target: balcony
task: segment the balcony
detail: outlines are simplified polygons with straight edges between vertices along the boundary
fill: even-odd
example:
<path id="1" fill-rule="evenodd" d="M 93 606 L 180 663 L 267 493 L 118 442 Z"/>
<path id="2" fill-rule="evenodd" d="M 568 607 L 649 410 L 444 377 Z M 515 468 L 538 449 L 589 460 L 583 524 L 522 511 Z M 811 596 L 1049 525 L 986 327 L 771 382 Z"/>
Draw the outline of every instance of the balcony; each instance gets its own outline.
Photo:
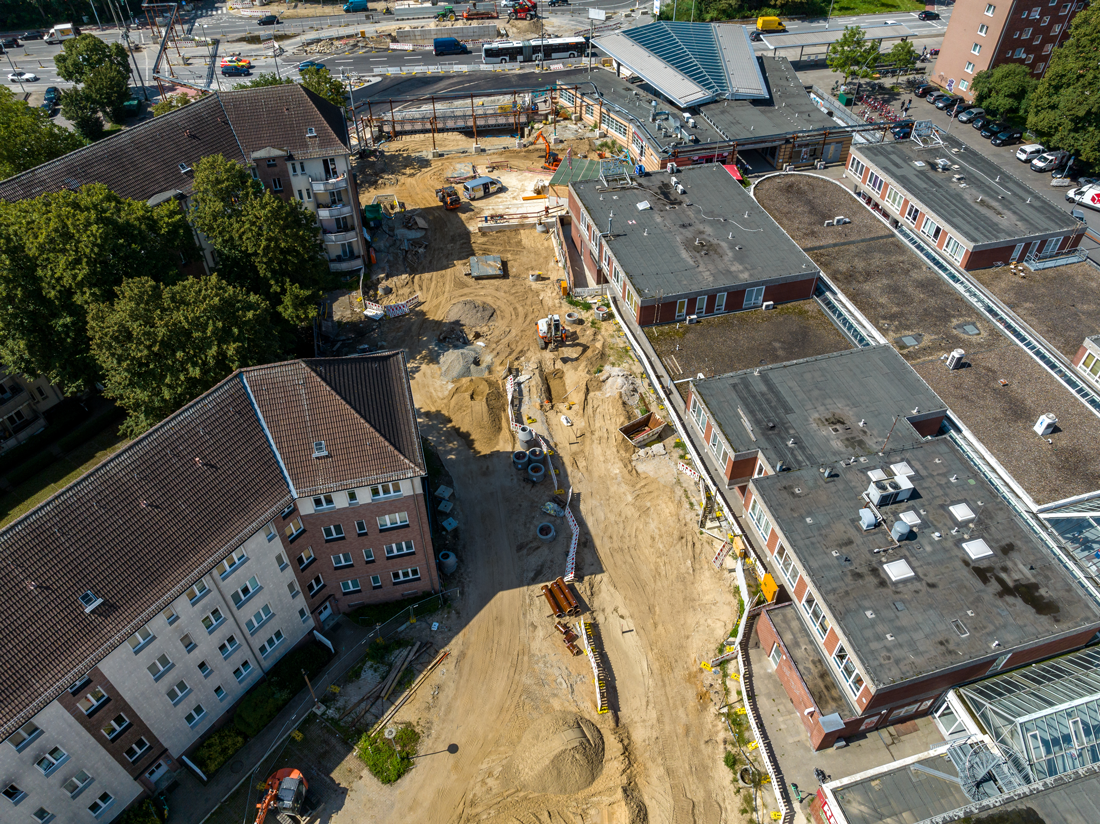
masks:
<path id="1" fill-rule="evenodd" d="M 342 272 L 354 271 L 362 268 L 364 264 L 362 256 L 357 255 L 350 258 L 329 258 L 329 271 Z"/>
<path id="2" fill-rule="evenodd" d="M 317 212 L 318 219 L 334 219 L 342 217 L 347 217 L 353 215 L 353 207 L 348 204 L 338 204 L 328 207 L 318 207 Z"/>
<path id="3" fill-rule="evenodd" d="M 347 231 L 331 232 L 323 231 L 322 235 L 324 243 L 336 244 L 355 241 L 357 235 L 356 230 L 352 229 Z"/>
<path id="4" fill-rule="evenodd" d="M 348 184 L 347 175 L 339 176 L 341 177 L 325 180 L 318 180 L 310 179 L 312 190 L 314 193 L 325 192 L 341 191 L 346 189 Z"/>
<path id="5" fill-rule="evenodd" d="M 11 386 L 0 389 L 0 416 L 8 414 L 13 411 L 19 405 L 27 399 L 25 388 L 20 384 L 12 382 Z"/>

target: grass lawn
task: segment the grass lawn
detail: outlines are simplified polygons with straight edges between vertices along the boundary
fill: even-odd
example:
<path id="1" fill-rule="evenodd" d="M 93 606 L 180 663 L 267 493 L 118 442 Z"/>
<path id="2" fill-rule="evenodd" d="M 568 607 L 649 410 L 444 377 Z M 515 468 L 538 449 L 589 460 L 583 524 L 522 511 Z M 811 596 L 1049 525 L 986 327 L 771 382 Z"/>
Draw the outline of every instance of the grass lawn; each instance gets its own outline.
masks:
<path id="1" fill-rule="evenodd" d="M 11 491 L 0 496 L 0 526 L 6 525 L 63 488 L 125 445 L 127 440 L 117 434 L 117 426 L 111 426 L 80 447 L 74 450 Z"/>
<path id="2" fill-rule="evenodd" d="M 875 14 L 883 14 L 915 12 L 925 10 L 927 4 L 914 0 L 835 0 L 832 10 L 833 17 Z M 906 22 L 899 19 L 899 23 Z"/>

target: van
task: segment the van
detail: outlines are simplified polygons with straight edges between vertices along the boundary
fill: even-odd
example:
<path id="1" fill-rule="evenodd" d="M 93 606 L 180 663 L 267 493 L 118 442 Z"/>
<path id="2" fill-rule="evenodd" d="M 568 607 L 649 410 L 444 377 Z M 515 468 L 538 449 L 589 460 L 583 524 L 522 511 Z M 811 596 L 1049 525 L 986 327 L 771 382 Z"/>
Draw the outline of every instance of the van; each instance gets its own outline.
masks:
<path id="1" fill-rule="evenodd" d="M 348 0 L 343 7 L 343 11 L 346 13 L 365 12 L 369 10 L 367 0 Z"/>
<path id="2" fill-rule="evenodd" d="M 757 17 L 756 30 L 763 32 L 782 32 L 786 31 L 785 25 L 781 22 L 779 18 L 774 16 Z"/>
<path id="3" fill-rule="evenodd" d="M 468 54 L 469 50 L 467 46 L 456 38 L 452 37 L 441 37 L 434 39 L 433 44 L 434 55 L 457 55 Z"/>
<path id="4" fill-rule="evenodd" d="M 463 193 L 468 200 L 476 200 L 490 195 L 504 189 L 503 184 L 499 180 L 486 176 L 482 176 L 463 183 Z"/>
<path id="5" fill-rule="evenodd" d="M 60 23 L 51 28 L 44 38 L 45 43 L 50 44 L 59 44 L 65 41 L 76 37 L 80 35 L 80 30 L 77 26 L 67 23 Z"/>

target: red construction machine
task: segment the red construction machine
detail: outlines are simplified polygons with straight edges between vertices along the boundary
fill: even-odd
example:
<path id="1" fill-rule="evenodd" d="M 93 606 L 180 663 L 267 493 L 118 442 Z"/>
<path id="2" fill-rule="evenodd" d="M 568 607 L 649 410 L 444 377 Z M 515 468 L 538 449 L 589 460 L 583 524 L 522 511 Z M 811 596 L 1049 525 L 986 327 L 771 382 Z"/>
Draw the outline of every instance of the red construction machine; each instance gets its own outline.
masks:
<path id="1" fill-rule="evenodd" d="M 266 782 L 266 793 L 257 806 L 258 812 L 254 824 L 263 824 L 269 812 L 273 812 L 279 824 L 305 824 L 316 807 L 311 798 L 307 797 L 308 783 L 300 771 L 292 768 L 286 768 L 277 771 L 269 776 Z"/>
<path id="2" fill-rule="evenodd" d="M 533 20 L 538 18 L 537 3 L 533 0 L 521 0 L 518 2 L 514 3 L 508 14 L 508 20 Z"/>

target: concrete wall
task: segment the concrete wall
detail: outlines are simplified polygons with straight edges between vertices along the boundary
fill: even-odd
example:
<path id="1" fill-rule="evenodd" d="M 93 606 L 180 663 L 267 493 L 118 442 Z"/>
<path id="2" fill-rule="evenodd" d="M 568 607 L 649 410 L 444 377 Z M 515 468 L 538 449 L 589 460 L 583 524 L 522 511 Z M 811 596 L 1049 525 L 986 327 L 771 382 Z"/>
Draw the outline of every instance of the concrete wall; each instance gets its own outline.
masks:
<path id="1" fill-rule="evenodd" d="M 431 44 L 435 38 L 444 37 L 454 37 L 462 41 L 476 41 L 497 39 L 499 35 L 499 28 L 497 24 L 489 22 L 476 24 L 464 24 L 456 22 L 455 26 L 448 28 L 433 28 L 405 29 L 394 32 L 396 42 L 410 43 Z M 465 6 L 456 6 L 456 14 L 460 15 Z"/>

